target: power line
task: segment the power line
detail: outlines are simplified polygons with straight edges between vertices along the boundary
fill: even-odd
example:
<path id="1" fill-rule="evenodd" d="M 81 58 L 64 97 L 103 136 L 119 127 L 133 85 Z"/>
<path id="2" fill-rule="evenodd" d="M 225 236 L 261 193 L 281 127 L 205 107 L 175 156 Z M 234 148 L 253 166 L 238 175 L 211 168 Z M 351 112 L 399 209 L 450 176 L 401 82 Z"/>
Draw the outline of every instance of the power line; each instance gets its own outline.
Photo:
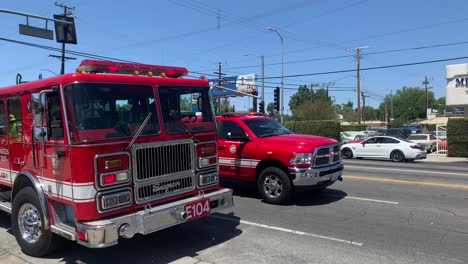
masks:
<path id="1" fill-rule="evenodd" d="M 464 42 L 459 42 L 439 44 L 435 45 L 417 47 L 397 49 L 391 50 L 372 52 L 368 53 L 364 53 L 361 55 L 374 55 L 391 53 L 416 50 L 421 50 L 435 48 L 452 46 L 459 45 L 468 44 L 468 41 L 462 41 Z M 336 56 L 317 58 L 308 59 L 291 61 L 284 62 L 284 64 L 294 64 L 299 63 L 319 61 L 346 58 L 353 57 L 353 55 L 342 55 L 340 56 Z M 260 67 L 262 65 L 246 65 L 244 66 L 226 67 L 227 70 L 234 69 L 252 68 L 256 67 Z M 275 63 L 266 63 L 265 66 L 272 66 L 282 64 L 277 62 Z"/>
<path id="2" fill-rule="evenodd" d="M 410 66 L 426 64 L 427 64 L 450 61 L 464 59 L 468 59 L 468 56 L 462 56 L 464 57 L 459 57 L 443 59 L 434 60 L 417 62 L 399 64 L 389 65 L 380 66 L 374 67 L 360 68 L 361 71 L 372 70 L 381 69 L 392 68 Z M 290 78 L 295 77 L 312 76 L 330 74 L 343 73 L 350 72 L 354 72 L 357 70 L 355 69 L 350 69 L 346 70 L 342 70 L 323 72 L 309 73 L 299 74 L 289 75 L 283 76 Z M 270 77 L 265 77 L 265 79 L 275 79 L 282 78 L 279 76 L 274 76 Z"/>

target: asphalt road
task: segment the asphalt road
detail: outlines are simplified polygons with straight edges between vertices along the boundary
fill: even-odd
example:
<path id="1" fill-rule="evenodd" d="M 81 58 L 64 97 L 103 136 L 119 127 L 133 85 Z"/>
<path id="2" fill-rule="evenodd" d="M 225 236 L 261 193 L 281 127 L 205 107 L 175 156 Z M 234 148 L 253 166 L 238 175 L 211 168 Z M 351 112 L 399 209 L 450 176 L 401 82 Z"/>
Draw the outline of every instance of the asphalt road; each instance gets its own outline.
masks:
<path id="1" fill-rule="evenodd" d="M 138 236 L 130 240 L 123 240 L 115 247 L 97 250 L 76 246 L 70 246 L 47 259 L 35 259 L 22 254 L 9 231 L 10 223 L 8 215 L 0 213 L 0 263 L 170 263 L 278 263 L 468 263 L 468 163 L 431 163 L 427 162 L 397 163 L 382 161 L 352 160 L 346 162 L 343 182 L 338 182 L 320 193 L 300 193 L 292 204 L 282 206 L 266 204 L 257 196 L 255 187 L 247 184 L 225 183 L 235 190 L 235 215 L 218 215 L 195 221 L 147 236 Z"/>

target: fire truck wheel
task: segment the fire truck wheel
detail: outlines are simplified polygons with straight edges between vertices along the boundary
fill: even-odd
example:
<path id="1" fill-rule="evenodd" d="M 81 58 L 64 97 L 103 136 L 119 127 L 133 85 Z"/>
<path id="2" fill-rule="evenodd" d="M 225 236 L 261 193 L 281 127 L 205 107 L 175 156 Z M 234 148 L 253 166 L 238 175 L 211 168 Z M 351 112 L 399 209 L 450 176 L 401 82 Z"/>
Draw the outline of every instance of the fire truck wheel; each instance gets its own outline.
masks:
<path id="1" fill-rule="evenodd" d="M 31 187 L 27 187 L 19 191 L 19 192 L 14 199 L 12 207 L 11 220 L 12 226 L 17 242 L 25 254 L 36 257 L 41 257 L 51 253 L 58 245 L 58 237 L 49 230 L 44 230 L 44 218 L 39 200 L 35 191 Z"/>
<path id="2" fill-rule="evenodd" d="M 293 193 L 293 188 L 291 180 L 285 172 L 279 168 L 273 167 L 268 167 L 263 170 L 260 174 L 257 181 L 257 185 L 259 193 L 266 202 L 276 204 L 283 204 L 288 202 L 291 200 Z"/>

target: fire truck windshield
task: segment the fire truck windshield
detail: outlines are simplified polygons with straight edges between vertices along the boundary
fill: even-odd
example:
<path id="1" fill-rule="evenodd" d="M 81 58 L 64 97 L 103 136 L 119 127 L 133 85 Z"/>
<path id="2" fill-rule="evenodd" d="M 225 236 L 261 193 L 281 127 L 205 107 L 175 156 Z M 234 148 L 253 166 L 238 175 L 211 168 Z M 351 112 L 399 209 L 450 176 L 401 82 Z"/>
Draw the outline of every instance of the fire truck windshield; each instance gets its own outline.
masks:
<path id="1" fill-rule="evenodd" d="M 182 133 L 212 130 L 216 130 L 214 119 L 211 96 L 210 97 L 209 87 L 162 86 L 159 86 L 158 89 L 161 111 L 163 118 L 164 128 L 167 133 Z"/>
<path id="2" fill-rule="evenodd" d="M 85 83 L 78 83 L 76 84 L 71 84 L 65 87 L 66 100 L 70 105 L 68 108 L 68 115 L 70 119 L 72 139 L 75 142 L 82 142 L 113 138 L 124 138 L 133 136 L 151 110 L 152 116 L 143 129 L 141 135 L 153 135 L 161 133 L 158 123 L 153 88 L 147 85 L 129 84 Z"/>

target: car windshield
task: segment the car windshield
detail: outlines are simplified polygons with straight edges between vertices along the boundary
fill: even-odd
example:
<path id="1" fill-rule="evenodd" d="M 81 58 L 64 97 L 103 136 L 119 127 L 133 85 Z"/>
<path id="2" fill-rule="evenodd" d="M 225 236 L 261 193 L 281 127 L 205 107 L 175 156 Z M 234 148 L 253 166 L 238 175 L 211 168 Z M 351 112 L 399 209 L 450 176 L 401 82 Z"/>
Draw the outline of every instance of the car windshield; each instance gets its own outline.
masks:
<path id="1" fill-rule="evenodd" d="M 153 88 L 147 85 L 129 84 L 85 83 L 68 84 L 65 88 L 65 96 L 70 105 L 68 112 L 71 123 L 71 133 L 72 141 L 77 142 L 83 142 L 111 138 L 121 138 L 132 137 L 147 116 L 150 111 L 152 114 L 150 119 L 143 129 L 141 135 L 154 135 L 159 134 L 160 130 L 156 112 Z"/>
<path id="2" fill-rule="evenodd" d="M 425 135 L 411 135 L 406 139 L 411 140 L 427 140 L 427 136 Z"/>
<path id="3" fill-rule="evenodd" d="M 159 86 L 158 89 L 161 112 L 163 117 L 163 122 L 166 133 L 183 133 L 201 131 L 214 130 L 216 129 L 212 105 L 211 95 L 208 87 L 164 86 Z"/>
<path id="4" fill-rule="evenodd" d="M 288 134 L 292 134 L 292 132 L 277 121 L 273 119 L 269 118 L 253 118 L 255 119 L 251 119 L 243 120 L 243 121 L 256 136 L 261 138 L 262 137 L 266 137 L 270 136 Z"/>

